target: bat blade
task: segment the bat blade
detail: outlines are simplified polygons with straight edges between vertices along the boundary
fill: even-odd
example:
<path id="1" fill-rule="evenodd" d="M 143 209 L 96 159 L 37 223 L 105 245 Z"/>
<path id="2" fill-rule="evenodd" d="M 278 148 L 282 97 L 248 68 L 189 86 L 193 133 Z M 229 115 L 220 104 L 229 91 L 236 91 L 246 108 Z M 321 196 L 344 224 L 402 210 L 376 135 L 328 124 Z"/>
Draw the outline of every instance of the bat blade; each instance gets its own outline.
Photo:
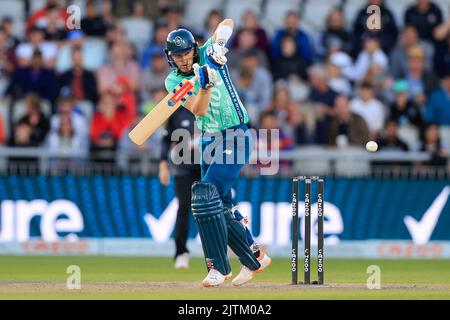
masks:
<path id="1" fill-rule="evenodd" d="M 196 82 L 191 80 L 183 79 L 175 89 L 170 93 L 151 110 L 130 132 L 128 135 L 132 142 L 138 145 L 142 145 L 158 128 L 162 126 L 173 113 L 189 98 L 194 95 L 195 86 L 192 84 Z"/>

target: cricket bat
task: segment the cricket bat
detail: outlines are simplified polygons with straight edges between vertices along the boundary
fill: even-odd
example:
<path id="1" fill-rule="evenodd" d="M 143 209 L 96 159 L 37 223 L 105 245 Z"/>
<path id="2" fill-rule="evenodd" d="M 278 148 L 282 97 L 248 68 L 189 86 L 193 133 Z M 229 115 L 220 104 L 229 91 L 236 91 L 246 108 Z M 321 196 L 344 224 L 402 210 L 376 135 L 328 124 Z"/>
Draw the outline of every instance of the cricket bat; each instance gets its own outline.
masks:
<path id="1" fill-rule="evenodd" d="M 132 130 L 128 135 L 132 142 L 138 145 L 142 145 L 158 128 L 162 126 L 173 113 L 185 102 L 191 97 L 194 96 L 195 86 L 198 76 L 194 76 L 191 80 L 183 79 L 171 93 L 170 93 L 151 110 Z"/>

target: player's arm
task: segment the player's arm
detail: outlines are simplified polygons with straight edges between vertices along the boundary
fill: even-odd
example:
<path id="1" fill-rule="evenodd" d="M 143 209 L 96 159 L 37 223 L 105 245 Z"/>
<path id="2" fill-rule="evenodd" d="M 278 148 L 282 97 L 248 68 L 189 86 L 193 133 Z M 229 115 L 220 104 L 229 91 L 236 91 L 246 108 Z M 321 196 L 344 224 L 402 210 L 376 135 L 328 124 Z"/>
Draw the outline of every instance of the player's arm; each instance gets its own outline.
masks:
<path id="1" fill-rule="evenodd" d="M 228 41 L 230 39 L 233 32 L 234 25 L 234 21 L 231 19 L 224 19 L 218 26 L 215 31 L 213 35 L 213 38 L 214 42 L 224 47 Z"/>
<path id="2" fill-rule="evenodd" d="M 214 43 L 207 49 L 206 54 L 207 59 L 206 60 L 207 64 L 212 68 L 216 70 L 220 68 L 227 63 L 227 59 L 225 56 L 228 51 L 226 44 L 232 36 L 233 31 L 234 23 L 232 19 L 224 19 L 219 25 L 212 36 Z"/>
<path id="3" fill-rule="evenodd" d="M 197 94 L 191 99 L 186 102 L 185 107 L 189 110 L 195 115 L 200 116 L 205 116 L 207 113 L 211 95 L 211 90 L 209 89 L 210 88 L 206 89 L 201 88 Z"/>

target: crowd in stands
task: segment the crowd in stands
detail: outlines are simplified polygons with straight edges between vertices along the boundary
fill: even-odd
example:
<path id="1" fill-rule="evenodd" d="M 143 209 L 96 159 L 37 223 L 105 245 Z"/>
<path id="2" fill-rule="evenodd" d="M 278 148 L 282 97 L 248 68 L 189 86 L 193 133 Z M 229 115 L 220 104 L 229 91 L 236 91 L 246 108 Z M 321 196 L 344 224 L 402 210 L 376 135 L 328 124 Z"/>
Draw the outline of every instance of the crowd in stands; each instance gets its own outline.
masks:
<path id="1" fill-rule="evenodd" d="M 345 147 L 349 145 L 364 146 L 369 139 L 378 141 L 381 149 L 427 151 L 433 154 L 432 164 L 441 165 L 446 163 L 447 153 L 441 139 L 441 127 L 450 126 L 450 18 L 445 18 L 441 7 L 429 0 L 417 0 L 404 13 L 403 21 L 397 21 L 388 4 L 381 0 L 368 0 L 360 9 L 349 25 L 341 8 L 330 8 L 323 29 L 314 33 L 304 30 L 302 12 L 287 11 L 281 28 L 270 33 L 255 12 L 247 9 L 240 21 L 236 21 L 228 58 L 234 84 L 249 113 L 252 128 L 281 129 L 279 146 L 284 150 L 310 145 Z M 202 29 L 192 27 L 183 18 L 183 7 L 174 5 L 169 1 L 156 1 L 149 14 L 145 0 L 129 2 L 132 12 L 125 16 L 118 15 L 116 0 L 86 0 L 80 30 L 68 30 L 66 26 L 68 1 L 48 0 L 45 6 L 27 14 L 23 36 L 18 37 L 13 31 L 16 20 L 4 17 L 0 26 L 0 95 L 4 110 L 0 115 L 0 145 L 15 147 L 44 146 L 55 149 L 115 151 L 132 146 L 125 141 L 127 130 L 165 96 L 164 79 L 170 71 L 164 52 L 166 36 L 172 30 L 182 27 L 191 29 L 200 45 L 205 42 L 223 18 L 221 10 L 213 9 L 208 15 Z M 380 30 L 368 30 L 367 25 L 367 5 L 380 5 L 382 25 Z M 403 138 L 398 135 L 400 131 L 409 133 Z M 150 144 L 142 146 L 152 153 Z"/>

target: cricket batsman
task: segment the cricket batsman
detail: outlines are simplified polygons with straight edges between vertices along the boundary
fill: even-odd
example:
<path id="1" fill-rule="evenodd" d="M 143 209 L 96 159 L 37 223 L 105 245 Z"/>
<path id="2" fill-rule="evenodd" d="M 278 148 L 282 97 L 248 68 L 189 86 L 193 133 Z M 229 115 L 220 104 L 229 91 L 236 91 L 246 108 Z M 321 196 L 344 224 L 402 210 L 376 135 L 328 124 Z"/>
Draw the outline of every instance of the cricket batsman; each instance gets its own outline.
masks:
<path id="1" fill-rule="evenodd" d="M 227 254 L 228 245 L 238 257 L 242 265 L 239 274 L 231 281 L 235 287 L 244 284 L 252 279 L 257 272 L 261 271 L 270 265 L 271 260 L 255 243 L 250 232 L 242 223 L 243 217 L 233 206 L 231 189 L 238 179 L 241 170 L 248 161 L 252 150 L 252 137 L 248 128 L 248 115 L 231 81 L 226 63 L 227 59 L 225 55 L 228 50 L 225 46 L 233 31 L 233 20 L 225 19 L 202 47 L 198 46 L 191 32 L 185 29 L 174 30 L 168 35 L 165 52 L 169 63 L 173 70 L 165 80 L 166 89 L 171 93 L 183 79 L 198 77 L 195 87 L 195 95 L 182 105 L 195 115 L 197 124 L 202 133 L 200 149 L 201 153 L 201 170 L 202 180 L 192 184 L 192 212 L 200 234 L 208 272 L 202 283 L 205 287 L 219 286 L 232 276 L 231 268 Z"/>

